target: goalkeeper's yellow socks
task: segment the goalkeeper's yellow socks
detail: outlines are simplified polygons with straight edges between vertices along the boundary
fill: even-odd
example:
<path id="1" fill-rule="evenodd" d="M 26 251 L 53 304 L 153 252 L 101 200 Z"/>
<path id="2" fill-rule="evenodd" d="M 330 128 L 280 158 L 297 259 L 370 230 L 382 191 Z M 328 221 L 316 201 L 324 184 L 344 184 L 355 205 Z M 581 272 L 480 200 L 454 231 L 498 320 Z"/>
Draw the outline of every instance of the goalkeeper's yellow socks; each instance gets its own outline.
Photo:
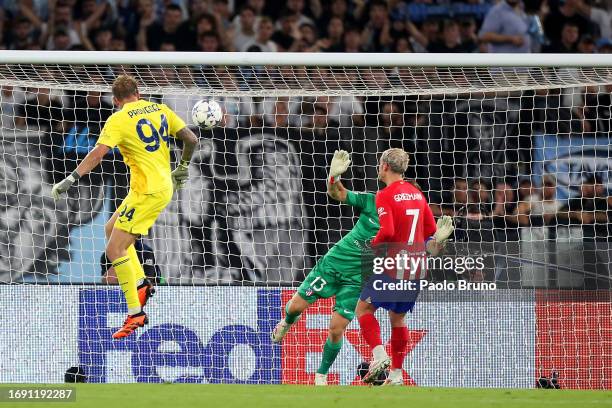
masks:
<path id="1" fill-rule="evenodd" d="M 113 261 L 112 265 L 115 270 L 118 280 L 125 297 L 128 309 L 128 315 L 133 315 L 141 312 L 141 308 L 137 290 L 137 286 L 135 278 L 134 268 L 129 255 L 118 258 Z"/>
<path id="2" fill-rule="evenodd" d="M 285 322 L 288 324 L 292 324 L 296 321 L 297 321 L 301 313 L 290 313 L 289 310 L 291 304 L 291 300 L 286 303 L 285 308 L 286 315 L 285 318 Z"/>
<path id="3" fill-rule="evenodd" d="M 138 286 L 142 284 L 144 280 L 145 276 L 144 270 L 142 266 L 138 257 L 137 252 L 133 244 L 127 248 L 127 256 L 129 257 L 132 264 L 135 277 L 136 285 Z"/>
<path id="4" fill-rule="evenodd" d="M 342 338 L 338 343 L 333 343 L 329 337 L 328 337 L 324 346 L 322 359 L 317 373 L 322 374 L 327 374 L 331 366 L 335 360 L 342 347 L 343 342 Z"/>

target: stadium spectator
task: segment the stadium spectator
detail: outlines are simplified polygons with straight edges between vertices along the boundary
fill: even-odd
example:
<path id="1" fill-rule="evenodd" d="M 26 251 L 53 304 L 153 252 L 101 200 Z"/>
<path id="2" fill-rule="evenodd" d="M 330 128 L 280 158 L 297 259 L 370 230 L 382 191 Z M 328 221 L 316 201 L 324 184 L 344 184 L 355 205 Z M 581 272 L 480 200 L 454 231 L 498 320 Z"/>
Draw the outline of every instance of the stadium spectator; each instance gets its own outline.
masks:
<path id="1" fill-rule="evenodd" d="M 372 52 L 386 52 L 391 51 L 393 40 L 391 36 L 391 22 L 389 18 L 387 3 L 381 0 L 374 0 L 368 4 L 370 8 L 369 15 L 369 20 L 365 26 L 362 33 L 362 40 L 366 50 Z"/>
<path id="2" fill-rule="evenodd" d="M 468 196 L 468 213 L 473 214 L 478 216 L 478 218 L 491 215 L 492 209 L 491 189 L 485 179 L 481 179 L 475 180 L 470 184 Z"/>
<path id="3" fill-rule="evenodd" d="M 18 108 L 23 104 L 25 96 L 25 92 L 20 88 L 12 86 L 2 86 L 0 89 L 0 122 L 3 129 L 14 129 L 16 125 L 16 120 L 18 116 Z"/>
<path id="4" fill-rule="evenodd" d="M 461 213 L 466 211 L 468 203 L 468 184 L 466 178 L 455 178 L 452 191 L 452 196 L 448 200 L 444 200 L 442 204 L 442 212 L 444 215 L 457 216 L 463 215 Z"/>
<path id="5" fill-rule="evenodd" d="M 38 129 L 45 131 L 59 130 L 64 119 L 62 101 L 51 94 L 51 90 L 47 88 L 30 88 L 26 90 L 26 96 L 24 102 L 17 107 L 16 112 L 15 123 L 19 128 Z"/>
<path id="6" fill-rule="evenodd" d="M 73 126 L 79 128 L 87 127 L 89 132 L 95 135 L 96 140 L 101 130 L 103 125 L 113 112 L 113 105 L 103 97 L 100 91 L 90 91 L 85 93 L 79 92 L 74 96 L 73 109 L 73 113 L 70 119 L 74 122 Z"/>
<path id="7" fill-rule="evenodd" d="M 19 17 L 14 23 L 6 43 L 8 49 L 19 50 L 27 49 L 30 44 L 38 42 L 38 36 L 30 20 L 24 17 Z"/>
<path id="8" fill-rule="evenodd" d="M 601 38 L 596 42 L 597 50 L 598 53 L 612 53 L 612 40 L 607 38 Z"/>
<path id="9" fill-rule="evenodd" d="M 360 32 L 356 27 L 350 27 L 345 30 L 344 35 L 343 42 L 342 46 L 338 49 L 332 51 L 339 52 L 360 52 L 364 51 L 362 44 L 362 40 Z"/>
<path id="10" fill-rule="evenodd" d="M 308 23 L 303 23 L 299 28 L 299 39 L 295 43 L 293 47 L 293 51 L 302 52 L 315 52 L 320 51 L 324 44 L 318 42 L 318 34 L 315 26 Z"/>
<path id="11" fill-rule="evenodd" d="M 460 22 L 460 31 L 461 43 L 464 50 L 463 52 L 474 52 L 478 51 L 479 47 L 479 41 L 477 31 L 477 25 L 475 20 L 471 17 L 465 17 Z"/>
<path id="12" fill-rule="evenodd" d="M 230 8 L 228 0 L 214 0 L 213 5 L 211 11 L 212 15 L 216 18 L 220 29 L 225 30 L 230 30 L 232 24 L 231 19 L 232 12 Z"/>
<path id="13" fill-rule="evenodd" d="M 221 32 L 218 28 L 218 20 L 212 15 L 208 13 L 199 13 L 197 18 L 191 18 L 185 21 L 179 26 L 177 34 L 179 46 L 176 48 L 182 51 L 193 51 L 197 49 L 197 40 L 200 34 L 211 31 L 221 34 Z"/>
<path id="14" fill-rule="evenodd" d="M 495 240 L 503 242 L 511 241 L 514 242 L 519 241 L 519 234 L 518 227 L 519 221 L 516 212 L 518 205 L 516 198 L 516 194 L 513 188 L 508 183 L 502 182 L 498 182 L 495 186 L 493 197 L 493 204 L 492 215 Z"/>
<path id="15" fill-rule="evenodd" d="M 530 36 L 528 32 L 529 24 L 526 15 L 522 9 L 520 0 L 503 0 L 488 11 L 481 27 L 479 37 L 482 42 L 488 44 L 488 51 L 494 53 L 527 53 L 531 52 Z"/>
<path id="16" fill-rule="evenodd" d="M 276 128 L 285 128 L 289 127 L 289 102 L 288 97 L 279 97 L 274 103 L 272 112 L 264 114 L 264 123 L 268 126 Z"/>
<path id="17" fill-rule="evenodd" d="M 578 42 L 577 46 L 577 50 L 579 53 L 590 54 L 595 53 L 596 49 L 596 44 L 592 36 L 588 34 L 582 36 L 581 37 Z"/>
<path id="18" fill-rule="evenodd" d="M 393 48 L 393 52 L 400 53 L 409 53 L 413 52 L 412 46 L 408 38 L 404 37 L 401 37 L 396 39 Z"/>
<path id="19" fill-rule="evenodd" d="M 608 10 L 599 7 L 593 6 L 582 0 L 575 0 L 575 6 L 577 11 L 580 15 L 589 19 L 589 20 L 597 25 L 599 35 L 603 38 L 612 38 L 612 13 Z"/>
<path id="20" fill-rule="evenodd" d="M 319 39 L 318 45 L 322 51 L 329 51 L 333 49 L 336 49 L 341 46 L 344 30 L 344 23 L 342 19 L 338 17 L 332 17 L 327 25 L 326 30 L 326 36 L 320 40 Z"/>
<path id="21" fill-rule="evenodd" d="M 179 33 L 179 28 L 182 22 L 183 15 L 180 6 L 174 4 L 170 4 L 164 9 L 162 22 L 153 21 L 149 20 L 141 22 L 137 37 L 138 49 L 144 51 L 159 51 L 161 42 L 172 42 L 178 49 L 180 40 Z"/>
<path id="22" fill-rule="evenodd" d="M 127 50 L 127 46 L 126 42 L 123 37 L 116 36 L 112 38 L 110 46 L 110 50 L 113 51 L 125 51 Z"/>
<path id="23" fill-rule="evenodd" d="M 423 22 L 419 28 L 410 21 L 406 21 L 406 29 L 410 36 L 412 45 L 414 52 L 427 52 L 427 48 L 429 43 L 437 41 L 440 33 L 440 22 L 435 19 L 428 19 Z"/>
<path id="24" fill-rule="evenodd" d="M 276 43 L 279 51 L 288 51 L 293 49 L 296 39 L 300 36 L 297 25 L 297 20 L 296 16 L 290 13 L 285 13 L 280 18 L 278 23 L 279 27 L 274 33 L 271 39 Z"/>
<path id="25" fill-rule="evenodd" d="M 79 24 L 80 30 L 79 35 L 85 35 L 89 32 L 100 28 L 104 26 L 109 26 L 113 24 L 116 18 L 108 1 L 103 1 L 99 2 L 95 0 L 83 0 L 80 5 L 80 9 L 77 9 L 76 17 Z"/>
<path id="26" fill-rule="evenodd" d="M 112 43 L 113 35 L 112 31 L 110 27 L 101 27 L 93 31 L 90 36 L 83 36 L 82 39 L 83 47 L 88 50 L 107 51 L 112 50 Z"/>
<path id="27" fill-rule="evenodd" d="M 243 50 L 248 43 L 255 41 L 256 32 L 255 31 L 255 20 L 256 16 L 255 11 L 251 6 L 246 6 L 241 9 L 239 24 L 234 21 L 233 26 L 234 33 L 233 40 L 233 48 L 237 50 Z"/>
<path id="28" fill-rule="evenodd" d="M 578 4 L 580 0 L 565 0 L 550 4 L 550 11 L 545 17 L 543 23 L 544 32 L 549 41 L 554 42 L 560 39 L 563 28 L 566 23 L 573 23 L 578 27 L 579 35 L 588 34 L 592 32 L 591 28 L 591 24 L 588 19 L 580 15 Z"/>
<path id="29" fill-rule="evenodd" d="M 329 117 L 340 126 L 349 128 L 355 126 L 363 126 L 364 122 L 363 114 L 365 113 L 363 103 L 358 97 L 352 95 L 350 96 L 344 96 L 332 97 L 329 106 Z"/>
<path id="30" fill-rule="evenodd" d="M 209 0 L 189 0 L 184 14 L 185 19 L 188 20 L 197 21 L 201 16 L 205 14 L 209 14 L 209 10 L 211 10 L 211 5 Z M 220 0 L 221 3 L 228 5 L 228 0 Z M 213 4 L 214 5 L 219 1 L 214 1 Z M 228 13 L 230 8 L 227 8 Z M 182 1 L 181 4 L 185 4 Z"/>
<path id="31" fill-rule="evenodd" d="M 277 48 L 276 43 L 271 40 L 272 36 L 274 32 L 274 24 L 272 20 L 268 17 L 263 17 L 259 18 L 259 22 L 256 36 L 254 40 L 246 43 L 241 51 L 258 52 L 276 52 Z"/>
<path id="32" fill-rule="evenodd" d="M 542 177 L 543 184 L 538 196 L 532 194 L 531 198 L 539 198 L 530 200 L 529 205 L 528 214 L 530 215 L 529 222 L 532 225 L 550 225 L 555 222 L 559 211 L 563 207 L 563 203 L 557 199 L 556 195 L 557 189 L 556 178 L 552 175 L 546 175 Z"/>
<path id="33" fill-rule="evenodd" d="M 157 14 L 155 4 L 153 0 L 138 0 L 135 7 L 130 6 L 128 2 L 121 2 L 125 4 L 119 5 L 119 17 L 118 34 L 125 38 L 129 49 L 136 49 L 137 45 L 137 40 L 138 34 L 146 35 L 146 28 L 150 26 L 157 21 Z"/>
<path id="34" fill-rule="evenodd" d="M 60 33 L 60 37 L 68 36 L 68 41 L 61 37 L 58 45 L 63 46 L 67 43 L 66 49 L 81 43 L 80 37 L 81 24 L 74 21 L 72 17 L 72 8 L 68 2 L 57 2 L 55 7 L 50 9 L 49 22 L 41 24 L 42 37 L 41 35 L 42 44 L 46 44 L 46 49 L 53 50 L 55 47 L 56 38 Z M 36 25 L 35 19 L 33 22 Z"/>
<path id="35" fill-rule="evenodd" d="M 223 50 L 222 47 L 221 41 L 217 33 L 212 31 L 208 31 L 200 34 L 198 42 L 199 47 L 200 51 L 207 52 L 218 52 Z"/>
<path id="36" fill-rule="evenodd" d="M 459 25 L 456 21 L 450 20 L 445 20 L 443 23 L 442 35 L 439 41 L 430 42 L 427 47 L 427 51 L 433 53 L 453 53 L 470 52 L 469 48 L 465 48 L 461 42 L 460 30 Z"/>
<path id="37" fill-rule="evenodd" d="M 541 52 L 548 53 L 577 53 L 577 46 L 579 38 L 579 29 L 575 22 L 566 22 L 563 26 L 560 39 L 553 42 L 549 45 L 544 47 Z"/>
<path id="38" fill-rule="evenodd" d="M 319 27 L 328 27 L 331 20 L 337 18 L 345 24 L 348 25 L 354 25 L 356 22 L 354 17 L 349 11 L 347 0 L 333 0 L 328 3 L 324 13 L 321 16 L 317 22 Z"/>
<path id="39" fill-rule="evenodd" d="M 59 27 L 55 29 L 52 39 L 52 45 L 50 49 L 55 50 L 62 51 L 69 50 L 74 46 L 71 44 L 71 40 L 68 32 L 62 27 Z"/>
<path id="40" fill-rule="evenodd" d="M 305 4 L 305 0 L 287 0 L 286 7 L 286 12 L 295 16 L 297 26 L 301 26 L 303 24 L 310 24 L 314 26 L 314 21 L 309 17 L 304 14 Z M 321 12 L 320 8 L 320 4 L 318 0 L 316 0 L 311 2 L 311 9 L 312 9 L 314 4 L 314 10 L 312 12 L 315 18 L 319 16 Z"/>
<path id="41" fill-rule="evenodd" d="M 584 95 L 583 108 L 578 110 L 581 114 L 583 120 L 582 125 L 583 131 L 594 136 L 608 137 L 609 133 L 612 129 L 611 123 L 612 119 L 612 99 L 611 95 L 612 89 L 612 85 L 606 85 L 601 87 L 586 87 Z"/>
<path id="42" fill-rule="evenodd" d="M 560 210 L 566 214 L 566 218 L 570 224 L 576 224 L 581 226 L 583 238 L 590 240 L 607 240 L 609 235 L 610 216 L 612 208 L 612 197 L 608 197 L 599 175 L 587 175 L 580 186 L 580 195 L 570 199 L 566 207 Z"/>

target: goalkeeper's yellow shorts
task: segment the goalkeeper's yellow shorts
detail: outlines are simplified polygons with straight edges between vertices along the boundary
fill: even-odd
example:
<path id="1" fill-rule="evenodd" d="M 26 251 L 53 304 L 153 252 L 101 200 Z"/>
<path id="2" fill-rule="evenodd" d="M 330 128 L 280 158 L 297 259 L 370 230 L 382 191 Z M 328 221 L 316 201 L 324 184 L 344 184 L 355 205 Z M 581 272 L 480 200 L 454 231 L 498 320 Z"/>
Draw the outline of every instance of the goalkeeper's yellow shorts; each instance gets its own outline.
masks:
<path id="1" fill-rule="evenodd" d="M 149 230 L 153 225 L 161 212 L 170 203 L 173 192 L 172 188 L 164 191 L 151 194 L 144 194 L 131 191 L 129 192 L 118 209 L 119 215 L 113 227 L 135 235 L 147 235 Z"/>

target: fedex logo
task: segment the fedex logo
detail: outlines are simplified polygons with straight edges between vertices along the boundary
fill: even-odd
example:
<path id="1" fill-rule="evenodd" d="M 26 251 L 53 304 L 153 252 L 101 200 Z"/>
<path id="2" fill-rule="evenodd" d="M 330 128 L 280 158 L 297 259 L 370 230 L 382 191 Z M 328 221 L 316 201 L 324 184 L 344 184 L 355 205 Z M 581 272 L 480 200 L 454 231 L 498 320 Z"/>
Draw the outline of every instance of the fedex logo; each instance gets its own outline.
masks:
<path id="1" fill-rule="evenodd" d="M 112 340 L 111 335 L 116 328 L 108 322 L 117 315 L 124 316 L 127 310 L 120 289 L 81 289 L 79 296 L 78 354 L 80 365 L 85 368 L 89 382 L 107 382 L 109 371 L 117 368 L 112 364 L 112 355 L 119 355 L 125 371 L 124 376 L 138 382 L 159 383 L 168 380 L 168 372 L 173 373 L 171 381 L 186 383 L 279 383 L 281 379 L 281 347 L 271 343 L 269 332 L 280 318 L 280 290 L 252 290 L 245 296 L 238 296 L 230 292 L 241 288 L 182 288 L 166 287 L 159 290 L 166 293 L 169 302 L 163 299 L 152 304 L 149 312 L 156 316 L 149 325 L 138 330 L 136 334 L 122 340 Z M 247 306 L 235 303 L 239 299 L 249 304 L 256 313 L 241 317 L 244 322 L 231 324 L 232 318 L 231 313 L 243 314 Z M 187 308 L 179 303 L 191 291 L 204 291 L 201 303 L 190 302 Z M 177 310 L 182 310 L 184 314 L 193 314 L 186 316 L 177 315 Z"/>
<path id="2" fill-rule="evenodd" d="M 161 287 L 148 309 L 151 323 L 124 340 L 112 340 L 111 335 L 126 315 L 126 306 L 120 289 L 81 289 L 79 293 L 78 364 L 85 369 L 89 382 L 131 381 L 153 383 L 170 382 L 187 383 L 206 383 L 313 384 L 327 333 L 327 327 L 332 311 L 333 299 L 322 300 L 314 304 L 290 331 L 281 345 L 272 344 L 269 334 L 281 317 L 282 306 L 293 294 L 293 290 L 218 287 Z M 336 384 L 360 384 L 356 370 L 359 363 L 370 360 L 369 350 L 361 338 L 357 324 L 353 322 L 347 331 L 343 348 L 330 372 L 329 381 Z M 411 330 L 410 352 L 426 334 L 426 330 Z M 405 373 L 406 384 L 414 384 L 413 380 Z M 190 299 L 187 307 L 180 299 Z"/>

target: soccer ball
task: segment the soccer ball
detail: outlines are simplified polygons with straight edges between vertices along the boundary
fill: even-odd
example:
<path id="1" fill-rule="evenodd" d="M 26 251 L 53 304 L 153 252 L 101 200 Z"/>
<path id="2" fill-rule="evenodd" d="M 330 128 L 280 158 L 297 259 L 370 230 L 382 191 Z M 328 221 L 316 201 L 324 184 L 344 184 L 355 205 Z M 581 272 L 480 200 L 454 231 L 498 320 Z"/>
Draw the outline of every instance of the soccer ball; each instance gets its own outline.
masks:
<path id="1" fill-rule="evenodd" d="M 209 100 L 201 100 L 197 102 L 193 108 L 192 113 L 193 123 L 203 129 L 211 129 L 218 125 L 222 119 L 223 115 L 222 109 L 218 103 L 211 99 Z"/>

